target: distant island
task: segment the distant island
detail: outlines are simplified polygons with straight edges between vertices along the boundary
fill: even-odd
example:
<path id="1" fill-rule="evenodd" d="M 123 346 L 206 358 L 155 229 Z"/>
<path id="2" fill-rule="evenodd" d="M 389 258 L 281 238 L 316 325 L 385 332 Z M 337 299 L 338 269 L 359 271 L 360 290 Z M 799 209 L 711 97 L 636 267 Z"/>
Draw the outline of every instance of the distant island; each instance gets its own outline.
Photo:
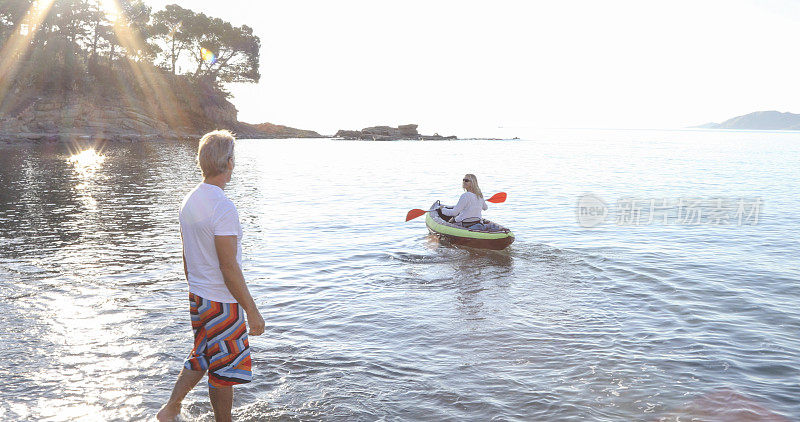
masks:
<path id="1" fill-rule="evenodd" d="M 690 127 L 693 128 L 722 129 L 757 130 L 800 130 L 800 114 L 795 114 L 786 112 L 770 111 L 759 111 L 732 118 L 721 123 L 709 123 Z"/>
<path id="2" fill-rule="evenodd" d="M 400 125 L 396 128 L 388 126 L 376 126 L 365 128 L 361 130 L 339 130 L 333 137 L 352 140 L 367 140 L 380 141 L 403 140 L 456 140 L 457 136 L 441 136 L 437 133 L 432 135 L 422 135 L 418 133 L 416 124 L 408 124 L 404 125 Z"/>

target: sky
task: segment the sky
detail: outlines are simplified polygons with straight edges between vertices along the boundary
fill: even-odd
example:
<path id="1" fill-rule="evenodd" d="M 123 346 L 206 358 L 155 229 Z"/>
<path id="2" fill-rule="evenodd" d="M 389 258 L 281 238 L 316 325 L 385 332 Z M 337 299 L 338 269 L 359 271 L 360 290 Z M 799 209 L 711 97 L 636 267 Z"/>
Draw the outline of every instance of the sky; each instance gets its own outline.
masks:
<path id="1" fill-rule="evenodd" d="M 800 2 L 790 0 L 550 1 L 348 1 L 144 0 L 156 10 L 172 3 L 238 24 L 251 26 L 262 41 L 260 83 L 229 85 L 240 120 L 252 123 L 268 122 L 333 134 L 337 129 L 360 129 L 368 126 L 418 123 L 422 133 L 490 136 L 492 128 L 678 128 L 723 120 L 755 111 L 770 110 L 800 113 L 800 56 L 796 42 L 800 37 Z"/>

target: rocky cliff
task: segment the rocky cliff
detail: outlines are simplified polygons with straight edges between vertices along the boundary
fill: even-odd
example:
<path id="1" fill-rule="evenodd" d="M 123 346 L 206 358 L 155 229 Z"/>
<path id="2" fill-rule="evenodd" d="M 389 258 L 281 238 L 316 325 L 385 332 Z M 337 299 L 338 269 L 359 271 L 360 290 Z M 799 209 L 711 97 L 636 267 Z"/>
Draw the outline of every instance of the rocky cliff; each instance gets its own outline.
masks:
<path id="1" fill-rule="evenodd" d="M 132 141 L 145 140 L 198 139 L 205 132 L 216 129 L 229 129 L 242 138 L 319 137 L 318 133 L 269 124 L 253 125 L 237 121 L 238 110 L 226 99 L 224 94 L 198 82 L 179 76 L 171 79 L 162 79 L 147 91 L 125 90 L 107 92 L 103 95 L 96 93 L 68 93 L 28 92 L 18 88 L 4 100 L 0 109 L 0 141 L 13 142 L 25 141 L 112 140 Z"/>
<path id="2" fill-rule="evenodd" d="M 16 115 L 7 114 L 0 116 L 0 139 L 9 141 L 40 140 L 97 139 L 126 140 L 167 138 L 172 139 L 194 136 L 196 132 L 187 127 L 171 129 L 168 123 L 151 115 L 141 107 L 130 104 L 98 103 L 85 98 L 37 98 Z"/>
<path id="3" fill-rule="evenodd" d="M 285 126 L 268 123 L 262 123 L 260 124 L 246 125 L 256 132 L 256 138 L 320 138 L 324 137 L 315 131 L 298 129 Z M 244 133 L 247 131 L 243 128 L 239 128 L 239 133 Z"/>

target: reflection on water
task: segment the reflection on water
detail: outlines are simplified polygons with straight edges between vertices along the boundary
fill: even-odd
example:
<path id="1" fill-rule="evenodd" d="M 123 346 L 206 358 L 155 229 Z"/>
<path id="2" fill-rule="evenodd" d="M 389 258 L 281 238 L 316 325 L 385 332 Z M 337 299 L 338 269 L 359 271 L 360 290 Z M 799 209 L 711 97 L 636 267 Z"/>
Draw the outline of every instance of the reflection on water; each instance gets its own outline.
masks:
<path id="1" fill-rule="evenodd" d="M 251 340 L 256 378 L 236 392 L 235 415 L 239 420 L 491 420 L 686 420 L 738 408 L 795 420 L 800 413 L 799 315 L 800 275 L 782 256 L 800 250 L 783 235 L 799 228 L 793 171 L 800 143 L 767 137 L 771 148 L 762 150 L 762 140 L 734 139 L 739 149 L 721 149 L 689 139 L 662 139 L 655 151 L 670 150 L 669 162 L 624 134 L 603 144 L 563 141 L 438 143 L 406 142 L 240 141 L 235 175 L 227 193 L 239 207 L 244 233 L 244 273 L 268 323 L 266 335 Z M 73 150 L 57 144 L 4 148 L 0 154 L 0 319 L 0 351 L 5 357 L 0 373 L 0 418 L 13 420 L 142 420 L 152 416 L 164 401 L 192 344 L 177 230 L 178 201 L 200 180 L 194 159 L 196 143 L 142 143 Z M 680 186 L 688 192 L 714 185 L 764 197 L 768 212 L 758 226 L 725 230 L 710 228 L 582 229 L 574 223 L 574 198 L 589 190 L 610 198 L 630 192 L 632 179 L 643 192 Z M 402 222 L 407 211 L 438 199 L 452 203 L 459 194 L 460 179 L 467 171 L 478 174 L 484 191 L 509 191 L 507 204 L 491 205 L 487 216 L 513 229 L 518 238 L 508 251 L 485 251 L 441 245 L 420 221 Z M 212 420 L 205 390 L 197 387 L 187 398 L 184 414 L 189 420 Z M 750 163 L 746 178 L 725 163 Z"/>
<path id="2" fill-rule="evenodd" d="M 105 156 L 96 152 L 93 147 L 71 155 L 67 161 L 72 164 L 80 179 L 80 183 L 74 187 L 79 191 L 79 197 L 87 212 L 97 212 L 97 203 L 92 194 L 92 181 L 95 185 L 105 183 L 104 179 L 98 179 L 95 175 L 102 165 L 105 160 Z"/>
<path id="3" fill-rule="evenodd" d="M 87 178 L 91 177 L 102 165 L 106 157 L 99 153 L 93 148 L 89 148 L 69 156 L 68 161 L 74 165 L 75 169 L 82 177 Z"/>
<path id="4" fill-rule="evenodd" d="M 180 153 L 174 146 L 146 145 L 102 154 L 91 148 L 74 154 L 62 146 L 45 145 L 34 148 L 12 148 L 2 155 L 4 189 L 0 218 L 2 222 L 2 259 L 0 288 L 6 301 L 0 308 L 0 323 L 13 329 L 0 335 L 0 343 L 12 346 L 7 361 L 10 369 L 8 388 L 18 399 L 11 408 L 20 419 L 52 418 L 57 421 L 89 417 L 102 420 L 135 419 L 142 416 L 143 390 L 136 385 L 147 373 L 158 374 L 153 366 L 164 358 L 152 358 L 160 352 L 148 350 L 144 327 L 152 315 L 145 311 L 150 305 L 130 307 L 132 303 L 151 300 L 153 293 L 142 287 L 169 280 L 176 244 L 166 235 L 172 231 L 174 214 L 170 208 L 152 205 L 174 202 L 175 170 L 167 158 L 155 152 Z M 193 167 L 182 170 L 192 178 Z M 191 146 L 187 145 L 187 157 L 191 157 Z M 156 239 L 163 239 L 148 246 L 143 246 Z M 161 303 L 161 309 L 170 309 L 169 305 Z M 174 177 L 169 183 L 161 177 Z M 165 326 L 162 318 L 157 326 Z"/>

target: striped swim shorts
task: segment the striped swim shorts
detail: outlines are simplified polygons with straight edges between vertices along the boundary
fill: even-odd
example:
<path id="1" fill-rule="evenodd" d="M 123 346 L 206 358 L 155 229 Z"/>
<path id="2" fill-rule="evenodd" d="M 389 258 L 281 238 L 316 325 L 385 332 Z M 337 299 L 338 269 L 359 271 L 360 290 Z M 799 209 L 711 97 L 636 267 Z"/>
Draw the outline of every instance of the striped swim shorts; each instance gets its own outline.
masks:
<path id="1" fill-rule="evenodd" d="M 191 319 L 194 336 L 194 348 L 183 364 L 185 368 L 198 371 L 207 370 L 209 386 L 220 387 L 251 382 L 252 377 L 251 366 L 251 358 L 244 313 L 237 303 L 223 303 L 209 300 L 192 293 L 189 294 Z"/>

